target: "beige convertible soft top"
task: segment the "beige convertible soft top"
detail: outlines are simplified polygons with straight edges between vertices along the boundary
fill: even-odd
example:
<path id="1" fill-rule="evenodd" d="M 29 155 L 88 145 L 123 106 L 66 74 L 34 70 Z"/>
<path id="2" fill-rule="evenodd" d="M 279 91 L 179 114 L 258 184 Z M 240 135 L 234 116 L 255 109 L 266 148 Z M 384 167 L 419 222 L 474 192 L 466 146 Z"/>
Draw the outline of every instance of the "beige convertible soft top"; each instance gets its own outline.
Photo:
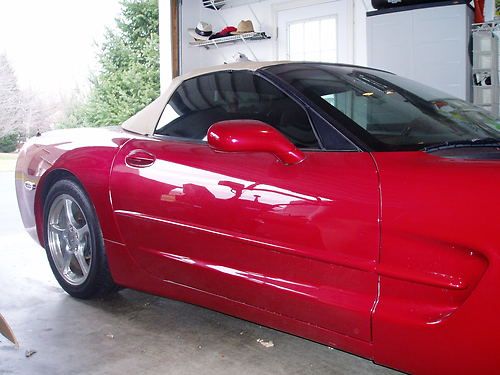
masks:
<path id="1" fill-rule="evenodd" d="M 157 122 L 170 97 L 181 83 L 186 80 L 197 76 L 212 72 L 228 70 L 247 70 L 254 71 L 266 66 L 274 65 L 284 63 L 283 61 L 265 62 L 242 62 L 222 65 L 196 70 L 173 79 L 168 89 L 155 100 L 122 124 L 123 129 L 136 133 L 144 135 L 149 135 L 153 134 Z"/>

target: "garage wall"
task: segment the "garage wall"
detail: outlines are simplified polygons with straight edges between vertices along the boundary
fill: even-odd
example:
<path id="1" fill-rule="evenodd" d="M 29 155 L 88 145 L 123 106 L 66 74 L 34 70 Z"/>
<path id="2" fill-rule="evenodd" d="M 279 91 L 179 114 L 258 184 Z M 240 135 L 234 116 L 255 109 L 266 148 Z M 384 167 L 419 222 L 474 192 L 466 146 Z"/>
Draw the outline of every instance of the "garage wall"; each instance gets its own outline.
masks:
<path id="1" fill-rule="evenodd" d="M 187 28 L 194 28 L 199 20 L 211 23 L 216 32 L 225 26 L 223 21 L 216 11 L 204 8 L 198 0 L 183 0 L 181 11 L 181 28 L 182 32 L 181 49 L 181 74 L 197 68 L 222 64 L 226 61 L 230 62 L 235 54 L 239 52 L 245 53 L 249 59 L 255 59 L 244 44 L 240 43 L 224 46 L 218 50 L 214 49 L 207 50 L 203 48 L 190 47 L 189 43 L 192 39 L 187 32 Z M 328 0 L 293 0 L 289 1 L 277 0 L 265 0 L 251 5 L 261 24 L 260 30 L 264 31 L 272 38 L 268 40 L 248 42 L 259 61 L 278 60 L 276 32 L 276 14 L 278 10 L 328 2 Z M 366 65 L 366 11 L 373 9 L 369 6 L 370 0 L 337 0 L 336 3 L 345 3 L 349 10 L 350 23 L 353 27 L 349 30 L 347 43 L 352 48 L 347 58 L 341 59 L 337 62 Z M 247 5 L 220 10 L 222 17 L 231 25 L 237 26 L 238 22 L 243 19 L 250 19 L 254 24 L 255 29 L 259 29 L 259 24 Z"/>

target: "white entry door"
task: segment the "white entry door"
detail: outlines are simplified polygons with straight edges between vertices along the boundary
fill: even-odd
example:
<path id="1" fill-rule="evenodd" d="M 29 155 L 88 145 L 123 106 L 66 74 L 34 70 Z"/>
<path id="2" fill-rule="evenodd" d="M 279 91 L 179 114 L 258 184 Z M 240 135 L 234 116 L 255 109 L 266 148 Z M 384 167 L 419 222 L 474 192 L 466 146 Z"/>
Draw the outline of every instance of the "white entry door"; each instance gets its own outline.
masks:
<path id="1" fill-rule="evenodd" d="M 352 0 L 344 0 L 328 1 L 293 1 L 285 5 L 286 9 L 276 9 L 276 16 L 278 31 L 278 56 L 280 60 L 353 63 L 353 23 Z"/>

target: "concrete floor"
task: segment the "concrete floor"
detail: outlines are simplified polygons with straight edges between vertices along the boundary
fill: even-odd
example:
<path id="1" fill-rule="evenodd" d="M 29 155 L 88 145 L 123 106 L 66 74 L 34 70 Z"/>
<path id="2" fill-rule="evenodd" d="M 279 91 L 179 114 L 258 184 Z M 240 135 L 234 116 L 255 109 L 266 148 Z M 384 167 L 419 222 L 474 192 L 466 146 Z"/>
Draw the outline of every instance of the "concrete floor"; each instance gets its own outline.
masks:
<path id="1" fill-rule="evenodd" d="M 124 290 L 109 300 L 82 301 L 71 298 L 61 290 L 52 275 L 43 250 L 36 245 L 23 230 L 17 207 L 12 172 L 0 172 L 0 311 L 11 325 L 20 343 L 18 350 L 0 335 L 0 374 L 154 374 L 360 374 L 398 374 L 396 372 L 355 356 L 313 342 L 195 306 L 152 296 L 131 290 Z M 274 346 L 266 349 L 257 339 L 272 340 Z M 30 358 L 24 356 L 27 350 L 37 351 Z"/>

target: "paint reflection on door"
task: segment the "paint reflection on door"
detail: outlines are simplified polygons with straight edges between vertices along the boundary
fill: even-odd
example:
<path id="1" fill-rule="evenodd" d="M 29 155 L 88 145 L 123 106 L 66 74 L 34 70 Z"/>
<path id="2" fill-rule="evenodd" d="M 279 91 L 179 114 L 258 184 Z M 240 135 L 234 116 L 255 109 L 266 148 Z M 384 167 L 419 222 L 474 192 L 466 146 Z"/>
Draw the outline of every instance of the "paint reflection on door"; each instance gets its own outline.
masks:
<path id="1" fill-rule="evenodd" d="M 285 166 L 268 153 L 219 153 L 210 149 L 207 144 L 165 140 L 132 140 L 123 147 L 116 159 L 111 183 L 113 202 L 125 241 L 137 262 L 150 273 L 159 278 L 172 281 L 364 340 L 370 341 L 370 313 L 377 294 L 377 277 L 373 270 L 378 252 L 378 194 L 375 168 L 369 154 L 356 152 L 309 152 L 305 161 L 295 166 Z M 129 168 L 124 162 L 124 156 L 135 149 L 145 149 L 155 155 L 157 160 L 151 167 L 140 169 Z"/>

